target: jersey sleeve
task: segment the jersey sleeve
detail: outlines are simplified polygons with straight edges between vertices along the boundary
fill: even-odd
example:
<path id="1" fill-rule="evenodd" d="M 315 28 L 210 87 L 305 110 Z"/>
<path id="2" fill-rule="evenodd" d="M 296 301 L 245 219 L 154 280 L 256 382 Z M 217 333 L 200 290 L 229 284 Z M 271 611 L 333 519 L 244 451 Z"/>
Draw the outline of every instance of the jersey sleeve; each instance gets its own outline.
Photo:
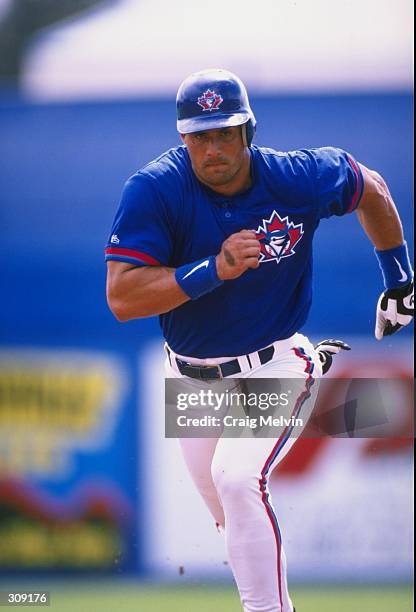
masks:
<path id="1" fill-rule="evenodd" d="M 171 256 L 172 246 L 172 238 L 171 225 L 165 204 L 156 189 L 151 178 L 137 173 L 126 182 L 105 250 L 105 259 L 132 263 L 138 266 L 153 265 L 168 265 Z"/>
<path id="2" fill-rule="evenodd" d="M 352 212 L 357 208 L 363 191 L 363 177 L 359 166 L 355 159 L 347 152 L 338 148 L 326 147 L 310 151 L 315 159 L 318 212 L 319 218 L 327 218 L 334 215 L 339 216 Z"/>

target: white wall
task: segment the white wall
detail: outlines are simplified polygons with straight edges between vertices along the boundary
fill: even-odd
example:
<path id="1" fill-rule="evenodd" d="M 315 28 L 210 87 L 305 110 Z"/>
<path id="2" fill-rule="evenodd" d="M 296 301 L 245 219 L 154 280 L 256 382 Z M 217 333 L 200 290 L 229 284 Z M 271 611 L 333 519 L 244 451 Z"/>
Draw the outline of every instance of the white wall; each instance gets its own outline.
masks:
<path id="1" fill-rule="evenodd" d="M 45 31 L 33 45 L 25 63 L 24 84 L 27 93 L 36 97 L 77 98 L 96 96 L 116 97 L 129 95 L 174 94 L 179 84 L 189 73 L 203 68 L 220 66 L 237 72 L 250 88 L 268 92 L 283 91 L 323 91 L 393 89 L 410 88 L 412 83 L 412 40 L 413 6 L 410 0 L 265 0 L 258 3 L 247 0 L 231 0 L 221 3 L 186 0 L 121 0 L 114 4 Z"/>

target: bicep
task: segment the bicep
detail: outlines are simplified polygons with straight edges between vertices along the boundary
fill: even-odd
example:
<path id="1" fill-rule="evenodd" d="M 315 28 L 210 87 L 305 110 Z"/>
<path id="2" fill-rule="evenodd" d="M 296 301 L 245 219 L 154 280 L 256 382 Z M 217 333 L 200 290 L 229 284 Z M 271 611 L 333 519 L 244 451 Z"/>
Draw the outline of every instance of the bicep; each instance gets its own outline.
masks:
<path id="1" fill-rule="evenodd" d="M 162 266 L 146 266 L 138 267 L 126 262 L 108 261 L 107 290 L 107 300 L 110 308 L 118 320 L 125 321 L 135 318 L 150 316 L 167 312 L 189 300 L 189 298 L 182 290 L 176 282 L 174 269 Z"/>
<path id="2" fill-rule="evenodd" d="M 173 275 L 175 269 L 163 266 L 136 266 L 130 263 L 117 261 L 107 261 L 107 291 L 109 295 L 127 294 L 142 290 L 146 290 L 148 286 L 156 282 L 160 282 Z"/>
<path id="3" fill-rule="evenodd" d="M 359 213 L 378 205 L 388 206 L 391 197 L 387 186 L 382 176 L 375 171 L 368 168 L 359 162 L 360 169 L 363 177 L 363 191 L 357 211 Z"/>
<path id="4" fill-rule="evenodd" d="M 107 279 L 111 281 L 115 282 L 124 274 L 129 271 L 133 269 L 137 269 L 137 267 L 130 263 L 118 261 L 109 260 L 107 263 Z"/>
<path id="5" fill-rule="evenodd" d="M 138 268 L 130 263 L 120 261 L 116 261 L 108 260 L 107 263 L 107 285 L 113 286 L 120 282 L 122 278 L 124 278 L 126 273 L 134 269 Z"/>
<path id="6" fill-rule="evenodd" d="M 387 185 L 382 176 L 378 173 L 360 164 L 360 168 L 364 179 L 364 186 L 362 198 L 356 212 L 360 223 L 368 236 L 378 250 L 386 250 L 401 245 L 404 239 L 402 227 L 399 215 Z"/>
<path id="7" fill-rule="evenodd" d="M 139 287 L 148 267 L 146 266 L 140 267 L 126 262 L 109 260 L 107 263 L 107 295 L 109 299 L 129 290 L 130 287 Z"/>

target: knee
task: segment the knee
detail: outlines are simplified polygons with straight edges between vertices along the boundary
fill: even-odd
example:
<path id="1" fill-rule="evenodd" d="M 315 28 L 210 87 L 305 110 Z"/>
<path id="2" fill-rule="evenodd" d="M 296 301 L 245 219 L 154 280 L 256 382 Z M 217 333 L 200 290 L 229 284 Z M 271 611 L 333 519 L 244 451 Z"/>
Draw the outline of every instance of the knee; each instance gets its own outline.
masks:
<path id="1" fill-rule="evenodd" d="M 230 498 L 234 501 L 245 499 L 251 493 L 256 492 L 256 478 L 249 474 L 244 468 L 238 467 L 220 465 L 214 462 L 211 470 L 212 476 L 218 495 L 223 502 Z"/>
<path id="2" fill-rule="evenodd" d="M 211 466 L 211 475 L 217 492 L 220 490 L 222 482 L 225 478 L 225 468 L 217 462 L 215 462 L 215 458 Z"/>

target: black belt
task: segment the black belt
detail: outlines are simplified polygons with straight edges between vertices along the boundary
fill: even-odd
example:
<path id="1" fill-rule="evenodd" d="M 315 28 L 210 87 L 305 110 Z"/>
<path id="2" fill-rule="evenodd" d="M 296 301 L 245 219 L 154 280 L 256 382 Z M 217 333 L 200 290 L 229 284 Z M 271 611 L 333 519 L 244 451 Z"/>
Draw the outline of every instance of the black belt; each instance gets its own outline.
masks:
<path id="1" fill-rule="evenodd" d="M 242 371 L 238 359 L 233 359 L 227 362 L 220 364 L 207 366 L 199 365 L 195 365 L 185 361 L 175 358 L 178 369 L 181 374 L 192 378 L 205 381 L 219 379 L 240 373 Z M 262 365 L 270 361 L 273 357 L 276 348 L 272 345 L 257 352 L 261 366 Z M 253 368 L 249 355 L 245 355 L 250 368 Z M 170 362 L 171 360 L 171 355 L 169 349 L 167 349 Z"/>

